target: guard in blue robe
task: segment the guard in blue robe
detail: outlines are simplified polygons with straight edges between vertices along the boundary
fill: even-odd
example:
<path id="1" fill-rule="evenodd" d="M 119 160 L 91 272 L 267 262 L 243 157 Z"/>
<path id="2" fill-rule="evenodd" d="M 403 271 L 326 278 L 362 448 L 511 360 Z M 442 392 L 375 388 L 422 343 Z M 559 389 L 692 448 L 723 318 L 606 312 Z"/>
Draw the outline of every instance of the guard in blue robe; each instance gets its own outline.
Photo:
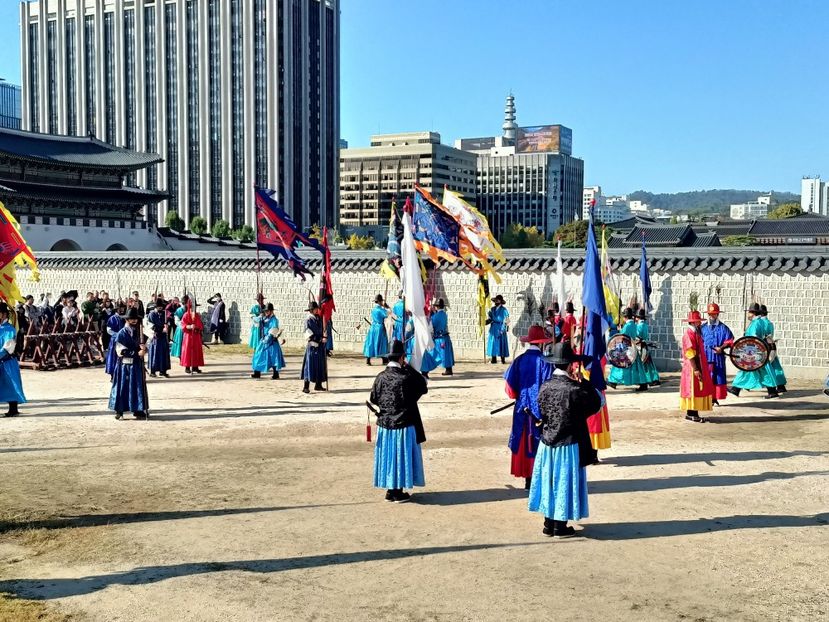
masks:
<path id="1" fill-rule="evenodd" d="M 171 369 L 170 350 L 165 313 L 166 301 L 157 298 L 154 310 L 150 311 L 145 320 L 151 330 L 153 335 L 148 344 L 148 365 L 151 377 L 156 377 L 156 373 L 165 378 L 170 378 L 167 372 Z"/>
<path id="2" fill-rule="evenodd" d="M 115 419 L 122 419 L 124 412 L 131 411 L 136 419 L 146 419 L 149 405 L 147 395 L 140 330 L 140 317 L 137 308 L 130 308 L 126 317 L 126 326 L 119 331 L 113 339 L 118 360 L 114 374 L 109 402 L 109 409 L 115 411 Z"/>
<path id="3" fill-rule="evenodd" d="M 252 378 L 260 378 L 262 374 L 273 368 L 272 379 L 278 379 L 280 370 L 285 367 L 285 361 L 279 338 L 279 321 L 274 314 L 273 304 L 268 303 L 263 314 L 260 319 L 259 326 L 253 330 L 263 336 L 256 346 L 252 360 Z"/>
<path id="4" fill-rule="evenodd" d="M 506 357 L 509 356 L 509 348 L 507 335 L 507 331 L 509 323 L 509 313 L 505 306 L 505 300 L 501 295 L 497 295 L 492 299 L 493 307 L 488 313 L 488 318 L 486 322 L 489 325 L 486 354 L 491 357 L 491 363 L 495 364 L 500 356 L 502 364 L 506 364 Z"/>
<path id="5" fill-rule="evenodd" d="M 766 389 L 767 393 L 766 399 L 778 398 L 777 379 L 767 363 L 755 371 L 738 371 L 728 392 L 736 396 L 740 395 L 741 390 L 754 391 Z M 752 336 L 765 341 L 768 335 L 768 326 L 761 316 L 760 304 L 755 303 L 747 310 L 750 322 L 745 332 L 745 336 Z"/>
<path id="6" fill-rule="evenodd" d="M 429 373 L 438 367 L 437 355 L 434 348 L 423 353 L 419 372 L 428 378 Z M 413 352 L 415 339 L 414 338 L 414 324 L 413 320 L 410 316 L 406 325 L 406 339 L 405 343 L 406 355 L 406 360 L 410 363 Z"/>
<path id="7" fill-rule="evenodd" d="M 435 304 L 435 310 L 431 316 L 431 320 L 433 332 L 433 337 L 435 345 L 435 357 L 438 364 L 444 368 L 443 376 L 452 376 L 455 360 L 453 346 L 448 329 L 448 317 L 445 308 L 445 302 L 441 297 Z"/>
<path id="8" fill-rule="evenodd" d="M 617 385 L 632 386 L 638 386 L 637 391 L 644 391 L 648 390 L 648 382 L 642 362 L 638 356 L 637 356 L 630 367 L 626 368 L 621 368 L 613 366 L 607 380 L 607 385 L 615 389 Z M 627 319 L 619 332 L 630 337 L 632 343 L 636 343 L 638 338 L 638 333 L 637 326 L 634 320 L 634 314 L 632 309 L 626 308 L 623 316 Z"/>
<path id="9" fill-rule="evenodd" d="M 385 326 L 385 321 L 389 314 L 387 305 L 385 303 L 382 295 L 378 294 L 375 299 L 375 306 L 371 313 L 371 324 L 368 330 L 364 343 L 363 354 L 366 359 L 366 364 L 371 366 L 371 358 L 382 358 L 384 365 L 386 362 L 385 357 L 389 350 L 388 339 Z"/>
<path id="10" fill-rule="evenodd" d="M 303 361 L 301 376 L 304 382 L 303 393 L 310 393 L 310 383 L 314 382 L 314 391 L 325 391 L 322 383 L 327 381 L 327 359 L 324 346 L 326 341 L 321 313 L 318 303 L 312 301 L 308 309 L 309 315 L 306 321 L 305 335 L 307 339 L 305 355 Z"/>
<path id="11" fill-rule="evenodd" d="M 0 300 L 0 402 L 5 402 L 9 404 L 9 409 L 3 416 L 8 417 L 19 416 L 19 403 L 25 403 L 26 399 L 23 391 L 19 365 L 15 353 L 17 338 L 17 330 L 9 321 L 10 311 L 8 305 Z"/>
<path id="12" fill-rule="evenodd" d="M 108 319 L 106 325 L 106 330 L 110 338 L 106 356 L 105 367 L 106 373 L 112 376 L 117 365 L 117 356 L 115 352 L 115 343 L 114 338 L 117 333 L 124 327 L 125 323 L 123 317 L 126 312 L 126 308 L 123 304 L 119 304 L 117 312 Z"/>
<path id="13" fill-rule="evenodd" d="M 404 324 L 405 304 L 401 293 L 398 300 L 392 308 L 392 315 L 394 315 L 393 335 L 392 339 L 395 340 L 404 341 L 404 329 L 403 331 Z"/>
<path id="14" fill-rule="evenodd" d="M 708 321 L 702 325 L 701 331 L 706 357 L 711 374 L 714 387 L 713 404 L 717 405 L 727 397 L 727 382 L 726 355 L 724 349 L 729 347 L 733 344 L 734 336 L 730 328 L 719 320 L 720 309 L 717 303 L 709 303 L 707 307 Z"/>
<path id="15" fill-rule="evenodd" d="M 786 387 L 787 381 L 782 365 L 779 358 L 774 338 L 774 334 L 775 330 L 774 325 L 767 317 L 768 313 L 766 305 L 760 305 L 760 314 L 766 328 L 766 340 L 770 348 L 770 353 L 768 365 L 777 383 L 777 389 L 778 393 L 787 393 Z"/>
<path id="16" fill-rule="evenodd" d="M 260 321 L 262 314 L 259 303 L 257 302 L 250 308 L 250 317 L 251 323 L 249 341 L 249 348 L 256 349 L 261 339 L 261 335 L 259 331 L 260 325 Z"/>
<path id="17" fill-rule="evenodd" d="M 182 325 L 182 319 L 187 309 L 189 301 L 189 297 L 185 294 L 181 300 L 181 305 L 175 312 L 173 317 L 175 328 L 171 348 L 171 356 L 180 358 L 181 354 L 184 332 Z"/>

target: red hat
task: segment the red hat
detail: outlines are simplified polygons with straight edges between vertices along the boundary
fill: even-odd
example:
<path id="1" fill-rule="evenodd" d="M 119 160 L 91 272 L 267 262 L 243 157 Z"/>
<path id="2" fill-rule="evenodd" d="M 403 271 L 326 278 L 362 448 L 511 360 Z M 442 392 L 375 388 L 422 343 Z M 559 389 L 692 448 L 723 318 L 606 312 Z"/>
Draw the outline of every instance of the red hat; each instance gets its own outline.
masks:
<path id="1" fill-rule="evenodd" d="M 720 313 L 720 309 L 718 305 L 718 304 L 712 302 L 708 304 L 707 309 L 707 313 L 710 315 L 718 314 Z"/>
<path id="2" fill-rule="evenodd" d="M 530 327 L 527 335 L 520 337 L 520 341 L 524 343 L 537 344 L 549 343 L 554 339 L 547 335 L 543 327 L 538 325 L 534 325 Z"/>
<path id="3" fill-rule="evenodd" d="M 702 319 L 701 315 L 699 311 L 693 310 L 695 311 L 690 311 L 687 320 L 686 320 L 688 324 L 702 323 Z"/>

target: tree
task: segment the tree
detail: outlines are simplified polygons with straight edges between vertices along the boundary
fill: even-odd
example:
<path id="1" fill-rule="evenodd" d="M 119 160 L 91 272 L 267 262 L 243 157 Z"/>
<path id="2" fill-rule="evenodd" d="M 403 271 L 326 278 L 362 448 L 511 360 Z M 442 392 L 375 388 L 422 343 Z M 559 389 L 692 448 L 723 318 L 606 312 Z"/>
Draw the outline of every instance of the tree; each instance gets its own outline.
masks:
<path id="1" fill-rule="evenodd" d="M 800 215 L 803 211 L 799 203 L 794 202 L 782 203 L 768 214 L 768 219 L 785 219 Z"/>
<path id="2" fill-rule="evenodd" d="M 312 225 L 311 230 L 309 237 L 318 241 L 322 243 L 322 233 L 320 225 L 316 223 Z"/>
<path id="3" fill-rule="evenodd" d="M 213 237 L 222 239 L 231 237 L 231 229 L 229 223 L 223 219 L 219 219 L 214 223 L 212 228 L 211 233 Z"/>
<path id="4" fill-rule="evenodd" d="M 355 233 L 353 233 L 346 242 L 347 247 L 351 250 L 364 250 L 373 249 L 375 246 L 375 242 L 372 236 L 359 236 Z"/>
<path id="5" fill-rule="evenodd" d="M 204 235 L 207 231 L 207 221 L 203 218 L 199 216 L 193 218 L 190 222 L 190 231 L 197 235 Z"/>
<path id="6" fill-rule="evenodd" d="M 558 228 L 553 236 L 553 240 L 561 240 L 563 247 L 570 248 L 584 248 L 587 242 L 588 220 L 575 220 Z M 601 231 L 602 224 L 600 220 L 596 220 L 595 223 L 597 237 L 597 241 Z M 605 233 L 609 236 L 612 231 L 608 226 Z"/>
<path id="7" fill-rule="evenodd" d="M 234 230 L 231 234 L 232 237 L 240 242 L 244 243 L 248 243 L 253 242 L 255 238 L 255 234 L 252 226 L 246 224 L 239 228 Z"/>
<path id="8" fill-rule="evenodd" d="M 536 248 L 544 245 L 544 236 L 535 226 L 529 227 L 525 227 L 518 223 L 511 223 L 501 235 L 501 244 L 503 248 Z"/>
<path id="9" fill-rule="evenodd" d="M 174 231 L 180 232 L 184 230 L 185 226 L 184 220 L 182 219 L 176 211 L 169 211 L 165 218 L 165 225 L 170 229 Z"/>
<path id="10" fill-rule="evenodd" d="M 734 246 L 742 247 L 756 245 L 757 241 L 755 237 L 748 235 L 732 235 L 724 237 L 721 242 L 723 246 L 727 246 L 736 247 Z"/>

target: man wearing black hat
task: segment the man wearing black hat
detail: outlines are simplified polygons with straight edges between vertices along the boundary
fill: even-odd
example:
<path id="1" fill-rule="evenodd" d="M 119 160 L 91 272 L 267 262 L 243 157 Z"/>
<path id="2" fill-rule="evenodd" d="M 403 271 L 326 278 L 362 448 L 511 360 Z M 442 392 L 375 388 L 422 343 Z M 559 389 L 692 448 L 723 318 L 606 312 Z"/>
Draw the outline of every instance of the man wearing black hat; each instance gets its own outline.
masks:
<path id="1" fill-rule="evenodd" d="M 768 311 L 766 305 L 762 304 L 760 307 L 760 314 L 766 333 L 766 341 L 770 348 L 768 365 L 777 385 L 777 390 L 779 394 L 786 393 L 787 380 L 778 354 L 774 336 L 775 329 L 773 324 L 768 318 Z"/>
<path id="2" fill-rule="evenodd" d="M 140 326 L 140 317 L 137 309 L 133 307 L 128 310 L 126 317 L 126 324 L 113 338 L 115 351 L 118 358 L 116 367 L 112 377 L 112 386 L 109 404 L 109 409 L 116 412 L 115 419 L 121 419 L 125 411 L 132 411 L 136 419 L 147 419 L 148 403 L 143 358 L 146 351 L 141 343 Z"/>
<path id="3" fill-rule="evenodd" d="M 146 318 L 146 322 L 151 331 L 152 335 L 148 345 L 148 365 L 151 377 L 156 377 L 156 373 L 168 379 L 171 366 L 169 344 L 165 312 L 166 302 L 163 298 L 157 297 L 155 303 L 155 308 L 150 311 Z"/>
<path id="4" fill-rule="evenodd" d="M 562 538 L 575 535 L 575 530 L 566 522 L 588 517 L 586 466 L 595 462 L 596 456 L 591 444 L 586 420 L 602 408 L 602 396 L 586 379 L 575 380 L 568 374 L 571 364 L 579 360 L 568 343 L 554 344 L 551 355 L 544 359 L 554 366 L 552 377 L 541 386 L 538 395 L 538 405 L 542 429 L 541 444 L 535 459 L 528 506 L 530 511 L 542 513 L 545 517 L 543 531 L 544 535 Z"/>
<path id="5" fill-rule="evenodd" d="M 506 358 L 509 354 L 509 348 L 507 335 L 507 331 L 509 324 L 509 313 L 505 306 L 505 300 L 500 294 L 495 296 L 492 300 L 493 307 L 489 310 L 486 322 L 489 326 L 487 344 L 487 354 L 490 358 L 491 363 L 495 364 L 500 356 L 502 364 L 506 363 Z"/>
<path id="6" fill-rule="evenodd" d="M 387 367 L 376 377 L 369 400 L 380 408 L 377 417 L 378 431 L 374 459 L 374 487 L 386 489 L 385 500 L 392 502 L 408 502 L 411 496 L 403 490 L 425 485 L 422 455 L 420 446 L 426 439 L 417 402 L 427 391 L 426 378 L 405 363 L 406 349 L 402 341 L 395 340 L 389 353 Z"/>
<path id="7" fill-rule="evenodd" d="M 227 321 L 226 320 L 226 309 L 225 304 L 220 293 L 216 293 L 206 301 L 213 306 L 211 310 L 210 331 L 213 336 L 212 343 L 215 344 L 224 343 L 226 338 Z"/>
<path id="8" fill-rule="evenodd" d="M 572 301 L 567 301 L 565 305 L 565 315 L 563 319 L 563 333 L 562 340 L 572 344 L 573 339 L 578 325 L 578 321 L 574 314 L 574 306 Z"/>
<path id="9" fill-rule="evenodd" d="M 314 391 L 325 391 L 322 383 L 327 381 L 327 365 L 325 348 L 326 338 L 319 305 L 315 302 L 311 302 L 307 311 L 309 315 L 306 321 L 305 335 L 307 339 L 306 349 L 302 367 L 302 378 L 304 382 L 303 393 L 310 393 L 310 383 L 314 382 Z"/>
<path id="10" fill-rule="evenodd" d="M 22 383 L 18 361 L 15 355 L 17 331 L 13 325 L 9 322 L 10 310 L 6 302 L 0 300 L 0 402 L 5 402 L 9 404 L 9 409 L 3 416 L 8 417 L 19 416 L 18 404 L 27 402 L 23 392 Z"/>
<path id="11" fill-rule="evenodd" d="M 777 381 L 769 365 L 767 364 L 758 369 L 751 371 L 740 370 L 736 375 L 728 392 L 736 396 L 740 395 L 741 390 L 753 391 L 766 389 L 767 393 L 765 399 L 779 398 L 779 393 L 777 387 Z M 753 303 L 747 310 L 750 322 L 745 332 L 745 336 L 752 336 L 765 341 L 768 335 L 767 325 L 761 316 L 761 309 L 759 304 Z"/>
<path id="12" fill-rule="evenodd" d="M 550 337 L 556 342 L 562 341 L 564 324 L 563 319 L 560 314 L 560 308 L 558 303 L 554 302 L 551 308 L 547 310 L 547 317 L 545 321 L 545 329 Z"/>

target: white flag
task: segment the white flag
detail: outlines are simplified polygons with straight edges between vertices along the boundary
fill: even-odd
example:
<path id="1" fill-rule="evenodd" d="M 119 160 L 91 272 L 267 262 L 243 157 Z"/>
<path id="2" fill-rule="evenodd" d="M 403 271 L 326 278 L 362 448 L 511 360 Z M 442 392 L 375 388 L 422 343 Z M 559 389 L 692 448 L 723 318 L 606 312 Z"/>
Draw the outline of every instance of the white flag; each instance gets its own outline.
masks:
<path id="1" fill-rule="evenodd" d="M 418 258 L 412 233 L 412 224 L 411 215 L 404 211 L 403 218 L 403 238 L 401 248 L 401 258 L 402 266 L 400 271 L 403 288 L 406 312 L 411 312 L 414 330 L 412 354 L 409 363 L 415 370 L 420 371 L 423 355 L 428 351 L 434 348 L 434 344 L 428 320 L 425 313 L 425 297 Z"/>
<path id="2" fill-rule="evenodd" d="M 559 239 L 558 244 L 556 263 L 556 289 L 557 301 L 560 309 L 560 313 L 564 314 L 565 296 L 564 275 L 562 258 L 561 255 L 561 242 Z"/>

